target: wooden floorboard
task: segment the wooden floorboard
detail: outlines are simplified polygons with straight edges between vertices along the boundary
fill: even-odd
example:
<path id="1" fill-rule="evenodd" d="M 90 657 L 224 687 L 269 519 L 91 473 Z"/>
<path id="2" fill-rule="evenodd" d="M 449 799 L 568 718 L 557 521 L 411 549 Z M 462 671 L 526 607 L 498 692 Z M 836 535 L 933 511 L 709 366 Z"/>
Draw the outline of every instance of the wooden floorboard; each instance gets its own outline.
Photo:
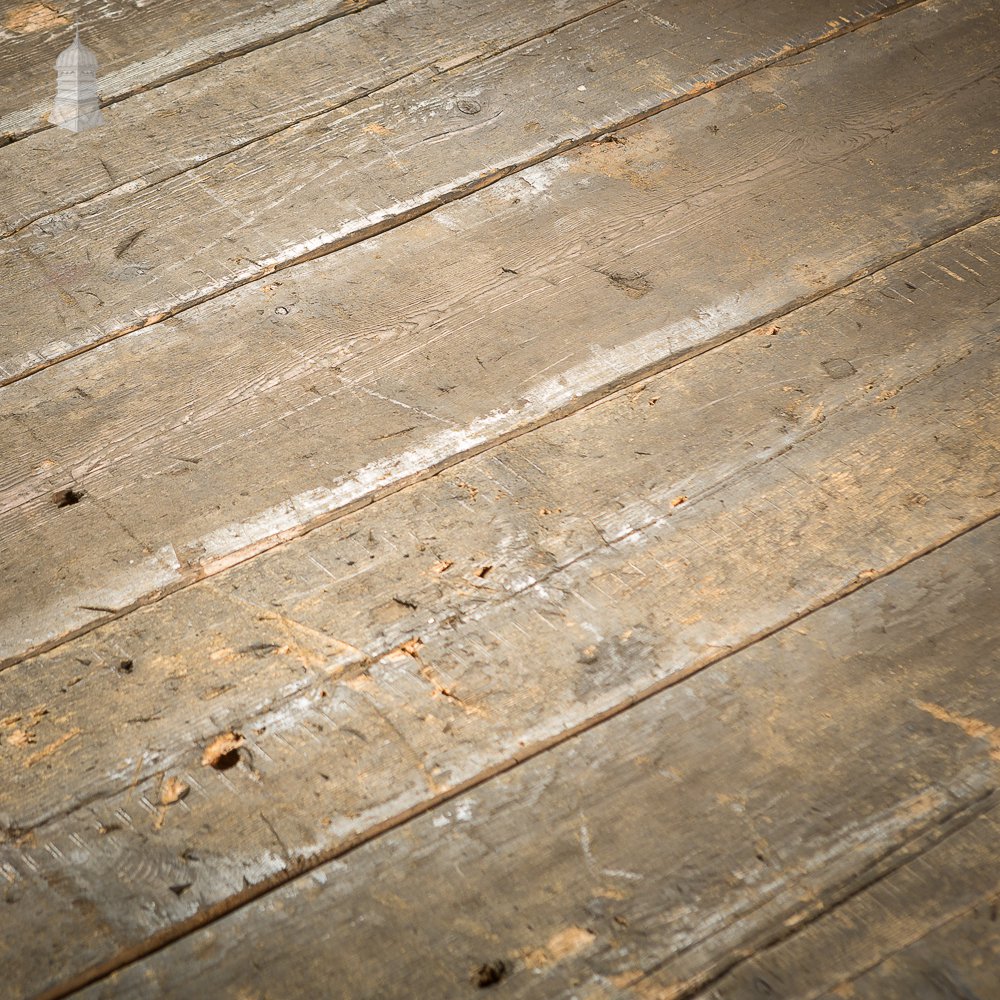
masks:
<path id="1" fill-rule="evenodd" d="M 0 146 L 46 129 L 55 89 L 54 63 L 59 52 L 72 43 L 75 23 L 81 27 L 81 38 L 99 58 L 101 101 L 115 101 L 320 24 L 367 7 L 382 0 L 303 0 L 277 5 L 261 0 L 212 0 L 211 4 L 187 0 L 145 3 L 122 0 L 80 0 L 73 4 L 46 3 L 35 0 L 2 0 L 0 14 Z"/>
<path id="2" fill-rule="evenodd" d="M 136 192 L 127 187 L 53 220 L 42 220 L 0 244 L 0 312 L 16 308 L 19 319 L 0 358 L 0 373 L 8 380 L 87 346 L 132 331 L 317 253 L 326 253 L 454 199 L 522 167 L 833 37 L 901 6 L 891 0 L 876 0 L 860 14 L 848 1 L 811 0 L 766 15 L 729 0 L 702 5 L 685 45 L 655 12 L 672 7 L 660 0 L 618 3 L 524 46 L 438 74 L 431 67 L 370 98 L 313 118 Z M 983 0 L 977 0 L 982 33 L 997 21 Z"/>
<path id="3" fill-rule="evenodd" d="M 817 908 L 853 895 L 838 912 L 853 911 L 877 940 L 889 936 L 893 909 L 929 907 L 945 911 L 988 902 L 998 891 L 995 739 L 1000 713 L 992 696 L 1000 621 L 994 612 L 1000 585 L 1000 522 L 992 522 L 727 660 L 722 664 L 271 894 L 84 992 L 84 997 L 187 996 L 200 988 L 218 996 L 347 997 L 477 996 L 493 968 L 501 996 L 680 998 L 743 950 L 782 935 Z M 980 911 L 978 922 L 989 933 L 983 948 L 963 934 L 958 953 L 920 941 L 857 980 L 863 997 L 929 996 L 919 962 L 953 985 L 989 975 L 976 967 L 998 938 Z M 771 992 L 772 978 L 762 987 L 730 995 L 806 996 L 801 991 Z M 975 711 L 982 733 L 954 720 Z M 817 969 L 807 955 L 800 974 L 815 978 Z M 918 837 L 930 849 L 914 858 L 910 849 Z M 799 967 L 793 964 L 783 982 L 793 983 Z M 907 980 L 915 992 L 892 991 Z"/>
<path id="4" fill-rule="evenodd" d="M 13 429 L 4 442 L 0 499 L 6 509 L 0 587 L 3 609 L 0 653 L 4 663 L 234 563 L 492 444 L 578 408 L 608 391 L 814 299 L 996 210 L 993 55 L 984 30 L 997 14 L 979 1 L 959 18 L 916 6 L 781 66 L 770 68 L 622 132 L 619 140 L 573 151 L 381 237 L 254 284 L 12 385 L 0 393 L 0 421 Z M 927 43 L 944 73 L 935 75 L 908 51 L 918 37 Z M 248 473 L 264 454 L 274 475 L 248 489 Z M 67 489 L 83 499 L 60 507 Z M 906 185 L 896 164 L 906 161 Z"/>
<path id="5" fill-rule="evenodd" d="M 22 905 L 5 908 L 8 976 L 53 986 L 90 966 L 105 966 L 171 936 L 489 775 L 871 580 L 1000 511 L 994 486 L 1000 466 L 996 380 L 998 223 L 990 221 L 771 325 L 287 545 L 0 674 L 0 703 L 21 709 L 6 725 L 32 735 L 0 746 L 12 776 L 2 806 L 10 840 L 2 854 Z M 237 767 L 219 772 L 201 762 L 204 749 L 229 730 L 248 741 Z M 160 807 L 170 778 L 189 787 L 182 802 Z"/>
<path id="6" fill-rule="evenodd" d="M 387 0 L 275 43 L 114 104 L 104 128 L 81 134 L 69 145 L 65 133 L 53 128 L 11 147 L 0 156 L 0 173 L 7 193 L 0 211 L 0 235 L 5 236 L 50 215 L 36 232 L 66 228 L 72 221 L 66 210 L 114 190 L 123 196 L 175 176 L 221 154 L 279 134 L 289 126 L 364 98 L 423 69 L 441 73 L 545 34 L 573 20 L 609 6 L 609 0 L 560 0 L 556 3 L 517 3 L 500 6 L 490 0 L 471 0 L 460 5 L 439 0 Z"/>
<path id="7" fill-rule="evenodd" d="M 997 594 L 1000 577 L 1000 173 L 996 0 L 795 0 L 779 5 L 679 0 L 295 0 L 291 3 L 81 0 L 82 35 L 98 52 L 108 124 L 75 136 L 46 124 L 54 56 L 70 39 L 68 5 L 0 2 L 0 995 L 345 997 L 529 996 L 625 1000 L 873 997 L 990 999 L 997 951 Z"/>
<path id="8" fill-rule="evenodd" d="M 997 972 L 1000 968 L 1000 935 L 996 910 L 1000 897 L 1000 833 L 997 808 L 973 816 L 960 829 L 898 868 L 882 875 L 871 885 L 797 930 L 785 940 L 745 960 L 701 996 L 705 1000 L 731 1000 L 764 994 L 779 1000 L 812 1000 L 820 997 L 863 998 L 920 998 L 957 997 L 963 1000 L 987 1000 L 996 992 Z M 955 725 L 972 733 L 973 718 L 945 712 Z M 998 760 L 996 725 L 981 737 L 993 741 L 993 758 Z M 926 711 L 941 717 L 942 708 L 917 702 Z M 967 706 L 979 712 L 981 702 Z M 999 592 L 994 584 L 993 601 Z"/>
<path id="9" fill-rule="evenodd" d="M 998 848 L 995 841 L 988 846 L 993 852 L 981 867 L 983 883 L 993 882 L 992 899 L 984 899 L 941 927 L 930 929 L 927 934 L 896 954 L 889 955 L 875 967 L 855 979 L 841 983 L 832 992 L 831 999 L 848 997 L 854 1000 L 884 1000 L 893 996 L 910 1000 L 936 1000 L 941 997 L 957 997 L 963 1000 L 989 1000 L 995 994 L 1000 962 L 1000 925 L 996 919 L 1000 898 L 995 878 Z M 898 905 L 918 906 L 919 900 L 909 898 L 896 901 Z M 940 873 L 945 878 L 952 876 L 953 870 Z"/>

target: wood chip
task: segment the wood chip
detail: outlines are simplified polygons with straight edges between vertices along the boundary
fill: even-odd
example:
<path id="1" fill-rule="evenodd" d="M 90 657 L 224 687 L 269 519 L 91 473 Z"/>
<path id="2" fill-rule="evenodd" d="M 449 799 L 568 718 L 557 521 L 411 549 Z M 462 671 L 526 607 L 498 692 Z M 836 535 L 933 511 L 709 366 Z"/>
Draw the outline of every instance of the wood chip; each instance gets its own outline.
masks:
<path id="1" fill-rule="evenodd" d="M 688 499 L 687 495 L 680 495 L 671 500 L 671 507 L 677 507 L 685 503 Z"/>
<path id="2" fill-rule="evenodd" d="M 454 560 L 439 560 L 431 567 L 431 571 L 436 574 L 441 574 L 445 572 L 454 565 Z"/>
<path id="3" fill-rule="evenodd" d="M 173 804 L 184 798 L 188 793 L 190 789 L 189 785 L 179 778 L 175 776 L 170 776 L 163 784 L 160 795 L 160 803 L 165 806 Z"/>
<path id="4" fill-rule="evenodd" d="M 210 766 L 217 769 L 224 769 L 228 766 L 232 754 L 244 745 L 245 741 L 241 734 L 230 731 L 216 737 L 204 748 L 201 760 L 202 766 Z"/>

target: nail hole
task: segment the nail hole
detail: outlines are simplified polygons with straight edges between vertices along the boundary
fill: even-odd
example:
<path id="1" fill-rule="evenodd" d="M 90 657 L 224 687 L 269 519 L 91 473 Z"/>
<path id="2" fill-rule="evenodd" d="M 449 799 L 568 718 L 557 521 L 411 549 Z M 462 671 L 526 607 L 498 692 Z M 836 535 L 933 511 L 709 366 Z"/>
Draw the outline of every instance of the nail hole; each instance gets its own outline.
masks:
<path id="1" fill-rule="evenodd" d="M 472 977 L 474 985 L 481 989 L 490 987 L 500 982 L 504 977 L 507 971 L 506 963 L 502 960 L 498 960 L 485 963 L 475 970 Z"/>
<path id="2" fill-rule="evenodd" d="M 72 488 L 68 488 L 63 490 L 58 491 L 52 495 L 52 502 L 59 508 L 63 508 L 78 503 L 85 495 L 83 491 L 78 491 Z"/>
<path id="3" fill-rule="evenodd" d="M 130 659 L 126 659 L 119 662 L 117 669 L 120 672 L 126 674 L 132 674 L 134 667 L 134 662 Z"/>
<path id="4" fill-rule="evenodd" d="M 236 766 L 239 762 L 239 749 L 234 749 L 219 756 L 211 765 L 215 770 L 222 771 L 228 770 Z"/>

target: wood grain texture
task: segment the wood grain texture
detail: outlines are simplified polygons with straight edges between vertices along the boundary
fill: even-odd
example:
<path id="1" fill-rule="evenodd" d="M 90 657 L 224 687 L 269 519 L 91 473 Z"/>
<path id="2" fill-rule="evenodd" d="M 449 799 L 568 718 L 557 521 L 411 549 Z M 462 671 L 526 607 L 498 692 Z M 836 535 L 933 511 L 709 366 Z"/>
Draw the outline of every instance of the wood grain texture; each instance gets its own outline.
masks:
<path id="1" fill-rule="evenodd" d="M 771 325 L 291 543 L 0 674 L 0 701 L 7 716 L 0 812 L 7 840 L 1 854 L 13 904 L 1 911 L 7 977 L 38 989 L 141 951 L 495 771 L 655 689 L 672 683 L 999 512 L 997 307 L 998 223 L 990 222 L 794 313 L 776 330 Z M 235 768 L 219 771 L 201 764 L 204 748 L 230 730 L 247 740 Z M 183 800 L 162 808 L 163 787 L 173 777 L 190 788 Z"/>
<path id="2" fill-rule="evenodd" d="M 700 996 L 705 1000 L 728 1000 L 764 994 L 777 1000 L 813 1000 L 817 998 L 926 998 L 957 997 L 967 1000 L 987 1000 L 995 991 L 1000 960 L 1000 932 L 997 920 L 997 903 L 1000 898 L 1000 832 L 996 807 L 897 869 L 885 874 L 867 888 L 797 929 L 789 938 L 745 960 Z M 985 690 L 979 703 L 967 706 L 975 712 L 994 701 Z M 992 600 L 1000 592 L 994 582 Z"/>
<path id="3" fill-rule="evenodd" d="M 350 103 L 422 69 L 434 68 L 439 72 L 527 40 L 608 5 L 608 0 L 560 0 L 542 3 L 525 0 L 500 6 L 488 0 L 471 0 L 458 5 L 437 0 L 387 0 L 347 18 L 339 18 L 309 30 L 116 103 L 103 128 L 67 139 L 66 133 L 49 128 L 0 152 L 0 180 L 6 193 L 0 212 L 0 235 L 6 235 L 40 219 L 112 191 L 125 195 L 179 174 L 208 159 L 265 137 L 272 137 L 294 123 Z M 67 220 L 47 218 L 42 228 L 58 228 Z"/>
<path id="4" fill-rule="evenodd" d="M 883 0 L 852 14 L 853 3 L 806 0 L 762 18 L 761 11 L 731 0 L 713 0 L 707 22 L 702 3 L 693 8 L 686 44 L 674 52 L 675 32 L 658 12 L 674 8 L 663 0 L 636 0 L 615 6 L 513 50 L 438 74 L 432 66 L 366 99 L 318 116 L 141 190 L 124 189 L 32 225 L 20 235 L 0 242 L 0 314 L 17 316 L 0 359 L 0 375 L 10 379 L 80 349 L 135 330 L 316 253 L 326 253 L 460 197 L 515 170 L 829 38 L 899 5 Z M 980 33 L 994 29 L 984 0 L 977 0 Z"/>
<path id="5" fill-rule="evenodd" d="M 129 607 L 221 569 L 492 444 L 584 405 L 604 392 L 783 313 L 997 208 L 992 53 L 980 48 L 982 20 L 947 17 L 940 9 L 913 8 L 808 56 L 809 64 L 774 67 L 621 133 L 620 140 L 573 151 L 389 234 L 262 281 L 8 387 L 0 394 L 0 421 L 12 429 L 3 442 L 0 654 L 6 662 Z M 912 57 L 905 40 L 920 37 L 950 71 L 943 77 Z M 84 494 L 79 504 L 58 506 L 66 488 Z M 955 129 L 964 128 L 965 142 L 955 151 Z"/>
<path id="6" fill-rule="evenodd" d="M 855 1000 L 883 1000 L 892 996 L 916 1000 L 935 1000 L 942 997 L 957 997 L 963 1000 L 989 1000 L 995 994 L 1000 962 L 1000 926 L 997 919 L 1000 896 L 996 890 L 997 846 L 995 841 L 989 845 L 993 854 L 979 864 L 980 884 L 994 886 L 993 898 L 983 900 L 895 954 L 888 955 L 882 962 L 856 979 L 839 985 L 831 997 L 849 997 Z M 966 873 L 960 871 L 955 873 L 959 882 Z M 945 878 L 952 876 L 952 871 L 940 873 Z"/>
<path id="7" fill-rule="evenodd" d="M 992 523 L 609 721 L 239 910 L 83 993 L 83 997 L 186 996 L 198 988 L 218 996 L 476 997 L 482 967 L 503 968 L 498 995 L 663 1000 L 684 996 L 741 952 L 781 936 L 802 920 L 884 876 L 870 893 L 899 904 L 890 887 L 921 883 L 906 899 L 996 893 L 997 809 L 986 820 L 971 817 L 995 796 L 998 763 L 985 740 L 936 721 L 922 706 L 931 701 L 947 711 L 984 711 L 983 724 L 997 727 L 1000 717 L 993 693 L 1000 622 L 994 612 L 1000 581 L 1000 523 Z M 958 883 L 941 888 L 911 852 L 918 837 L 957 871 Z M 873 902 L 868 914 L 876 935 L 883 908 Z M 866 997 L 921 996 L 871 990 Z"/>
<path id="8" fill-rule="evenodd" d="M 58 53 L 72 42 L 75 22 L 80 24 L 82 38 L 99 59 L 99 92 L 103 101 L 113 101 L 259 47 L 371 5 L 382 0 L 295 0 L 291 3 L 271 4 L 261 0 L 214 0 L 211 4 L 190 0 L 79 0 L 73 4 L 32 0 L 2 0 L 0 12 L 0 146 L 49 127 L 47 118 L 54 94 L 54 64 Z"/>

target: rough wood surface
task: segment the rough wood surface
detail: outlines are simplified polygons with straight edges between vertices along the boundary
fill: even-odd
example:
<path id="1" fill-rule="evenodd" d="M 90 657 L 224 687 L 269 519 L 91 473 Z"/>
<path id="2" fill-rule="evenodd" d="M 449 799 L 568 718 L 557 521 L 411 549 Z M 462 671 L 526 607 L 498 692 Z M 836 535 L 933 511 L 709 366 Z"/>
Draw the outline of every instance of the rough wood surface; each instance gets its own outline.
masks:
<path id="1" fill-rule="evenodd" d="M 991 221 L 749 335 L 258 558 L 0 674 L 6 780 L 0 804 L 7 840 L 2 855 L 11 904 L 0 912 L 4 966 L 11 981 L 51 986 L 90 966 L 111 966 L 419 809 L 735 650 L 1000 511 L 997 387 L 998 224 Z M 245 739 L 231 769 L 204 765 L 205 750 L 230 731 Z M 182 800 L 161 805 L 173 779 L 189 788 Z"/>
<path id="2" fill-rule="evenodd" d="M 5 544 L 0 558 L 0 656 L 7 660 L 233 563 L 467 455 L 583 405 L 616 385 L 731 337 L 997 209 L 993 54 L 980 29 L 995 13 L 962 5 L 962 19 L 942 7 L 910 9 L 808 55 L 809 63 L 776 66 L 620 133 L 620 140 L 573 151 L 381 237 L 250 286 L 7 387 L 0 395 L 0 422 L 8 427 L 0 476 Z M 914 60 L 907 41 L 926 41 L 947 75 Z M 956 153 L 953 134 L 960 127 L 966 140 Z M 266 455 L 267 478 L 255 475 Z"/>
<path id="3" fill-rule="evenodd" d="M 995 806 L 895 871 L 881 874 L 871 886 L 797 929 L 787 939 L 748 958 L 701 995 L 704 1000 L 737 1000 L 762 994 L 780 1000 L 812 1000 L 819 997 L 883 1000 L 952 997 L 964 1000 L 987 1000 L 995 994 L 1000 966 L 1000 925 L 997 921 L 997 905 L 1000 900 L 1000 817 Z M 981 720 L 919 699 L 914 703 L 940 720 L 973 735 L 982 727 L 979 738 L 991 746 L 994 760 L 1000 760 L 1000 729 Z M 965 700 L 964 710 L 981 713 L 984 705 L 992 709 L 996 702 L 985 689 L 976 700 Z"/>
<path id="4" fill-rule="evenodd" d="M 55 79 L 54 62 L 59 52 L 71 43 L 78 18 L 83 39 L 99 58 L 99 91 L 103 101 L 116 100 L 259 47 L 365 7 L 382 0 L 299 0 L 275 5 L 264 0 L 212 0 L 211 4 L 190 0 L 75 0 L 71 3 L 36 0 L 4 0 L 0 5 L 0 146 L 48 127 L 47 114 L 51 109 Z"/>
<path id="5" fill-rule="evenodd" d="M 1000 583 L 1000 523 L 992 523 L 615 718 L 218 921 L 85 992 L 84 997 L 188 996 L 197 989 L 215 996 L 350 997 L 479 996 L 483 977 L 498 972 L 500 996 L 662 999 L 683 997 L 745 949 L 757 947 L 876 879 L 866 916 L 875 935 L 886 934 L 884 911 L 939 895 L 980 900 L 997 892 L 998 810 L 981 819 L 974 815 L 995 801 L 998 761 L 988 736 L 938 717 L 976 712 L 979 727 L 996 734 L 1000 710 L 993 696 L 1000 625 L 994 606 Z M 911 994 L 864 990 L 864 997 L 919 996 L 922 977 L 910 968 Z M 937 842 L 925 864 L 911 859 L 914 842 Z M 958 876 L 944 887 L 933 877 L 938 857 Z M 763 987 L 735 996 L 773 995 Z"/>
<path id="6" fill-rule="evenodd" d="M 609 5 L 609 0 L 521 0 L 499 6 L 492 0 L 468 0 L 459 5 L 443 0 L 387 0 L 347 18 L 338 18 L 313 29 L 119 102 L 106 115 L 106 127 L 68 139 L 65 132 L 49 129 L 11 146 L 0 155 L 0 180 L 6 193 L 0 211 L 0 235 L 8 235 L 34 221 L 113 190 L 126 194 L 176 175 L 219 154 L 278 133 L 294 123 L 367 96 L 429 66 L 440 72 L 546 33 L 567 22 Z M 65 218 L 45 220 L 48 229 L 65 223 Z M 690 45 L 693 31 L 686 25 L 683 41 Z M 726 4 L 717 4 L 716 17 L 725 12 Z M 682 13 L 691 18 L 695 12 L 684 7 Z"/>
<path id="7" fill-rule="evenodd" d="M 856 979 L 838 985 L 830 999 L 848 997 L 852 1000 L 885 1000 L 891 996 L 909 1000 L 935 1000 L 954 997 L 964 1000 L 990 1000 L 997 993 L 997 982 L 1000 971 L 1000 923 L 997 918 L 1000 901 L 996 877 L 998 846 L 995 840 L 986 846 L 992 853 L 981 861 L 979 857 L 969 860 L 976 864 L 981 886 L 992 885 L 992 898 L 982 898 L 966 912 L 957 915 L 944 925 L 929 930 L 926 935 L 895 954 L 887 955 L 879 964 Z M 953 877 L 960 884 L 968 878 L 962 868 L 939 873 L 941 880 Z M 907 897 L 893 902 L 915 908 L 922 902 L 916 897 Z M 938 881 L 935 886 L 939 892 L 943 882 Z"/>
<path id="8" fill-rule="evenodd" d="M 871 19 L 844 0 L 837 7 L 815 0 L 774 11 L 769 17 L 731 0 L 712 0 L 719 21 L 698 11 L 701 25 L 675 54 L 671 23 L 655 12 L 675 6 L 662 0 L 631 0 L 512 50 L 438 74 L 432 66 L 370 97 L 307 120 L 139 191 L 125 189 L 32 225 L 20 235 L 0 242 L 0 313 L 18 316 L 0 358 L 1 374 L 9 379 L 83 347 L 126 333 L 316 253 L 325 253 L 457 198 L 512 171 L 808 47 Z M 976 0 L 970 14 L 987 37 L 998 19 Z M 896 10 L 892 0 L 876 0 L 866 11 Z M 938 91 L 959 85 L 960 69 Z"/>

